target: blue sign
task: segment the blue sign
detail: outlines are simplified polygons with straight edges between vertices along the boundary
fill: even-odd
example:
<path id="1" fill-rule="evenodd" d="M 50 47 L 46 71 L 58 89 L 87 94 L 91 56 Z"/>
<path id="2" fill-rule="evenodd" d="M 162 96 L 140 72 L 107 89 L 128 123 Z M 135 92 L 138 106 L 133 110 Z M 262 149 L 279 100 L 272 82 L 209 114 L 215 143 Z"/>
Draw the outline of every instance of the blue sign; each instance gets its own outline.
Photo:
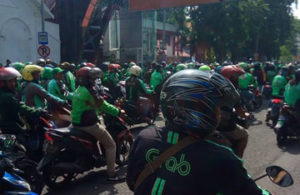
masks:
<path id="1" fill-rule="evenodd" d="M 43 45 L 47 45 L 48 43 L 48 33 L 46 32 L 38 32 L 38 38 L 39 44 Z"/>

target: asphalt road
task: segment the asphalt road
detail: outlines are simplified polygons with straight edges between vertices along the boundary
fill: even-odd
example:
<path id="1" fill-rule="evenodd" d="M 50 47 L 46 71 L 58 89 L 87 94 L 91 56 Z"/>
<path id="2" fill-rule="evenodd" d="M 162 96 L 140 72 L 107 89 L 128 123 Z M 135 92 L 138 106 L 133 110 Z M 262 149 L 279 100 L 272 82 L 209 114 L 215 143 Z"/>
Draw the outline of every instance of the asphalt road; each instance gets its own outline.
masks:
<path id="1" fill-rule="evenodd" d="M 279 194 L 290 195 L 300 195 L 300 141 L 294 141 L 285 148 L 283 149 L 279 148 L 276 143 L 276 137 L 274 131 L 265 124 L 264 117 L 267 109 L 263 109 L 255 114 L 256 120 L 248 130 L 249 134 L 249 141 L 244 157 L 244 165 L 247 169 L 249 174 L 254 178 L 256 178 L 264 174 L 267 166 L 274 165 L 278 165 L 284 168 L 289 172 L 290 172 L 294 180 L 294 185 L 286 188 L 281 188 L 274 184 L 266 177 L 256 182 L 262 187 L 277 195 Z M 103 170 L 94 170 L 84 175 L 82 175 L 80 179 L 67 186 L 62 189 L 53 191 L 48 191 L 47 187 L 44 188 L 43 194 L 52 195 L 99 195 L 97 194 L 106 195 L 112 194 L 129 195 L 133 194 L 128 188 L 125 182 L 116 184 L 107 183 L 105 176 L 105 171 Z M 163 125 L 163 121 L 160 117 L 156 123 L 159 126 Z M 126 172 L 126 168 L 119 171 L 122 172 Z M 134 131 L 138 131 L 140 127 L 134 129 Z"/>

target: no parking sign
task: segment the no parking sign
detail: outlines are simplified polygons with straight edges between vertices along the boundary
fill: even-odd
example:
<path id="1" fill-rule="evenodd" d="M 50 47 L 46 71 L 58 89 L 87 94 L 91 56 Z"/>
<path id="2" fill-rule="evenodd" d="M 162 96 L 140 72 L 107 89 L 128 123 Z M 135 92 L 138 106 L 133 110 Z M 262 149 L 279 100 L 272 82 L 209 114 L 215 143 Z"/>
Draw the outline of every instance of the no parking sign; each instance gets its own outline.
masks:
<path id="1" fill-rule="evenodd" d="M 49 56 L 51 52 L 50 48 L 48 46 L 44 45 L 40 46 L 38 49 L 38 53 L 41 57 L 45 58 Z"/>

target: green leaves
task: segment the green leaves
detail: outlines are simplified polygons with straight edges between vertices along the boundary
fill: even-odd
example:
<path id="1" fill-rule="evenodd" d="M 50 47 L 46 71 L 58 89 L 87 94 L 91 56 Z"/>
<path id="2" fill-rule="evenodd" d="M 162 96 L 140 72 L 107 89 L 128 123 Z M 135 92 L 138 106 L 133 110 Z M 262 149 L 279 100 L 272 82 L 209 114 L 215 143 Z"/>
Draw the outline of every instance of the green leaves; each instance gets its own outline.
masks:
<path id="1" fill-rule="evenodd" d="M 227 58 L 227 56 L 232 57 L 233 60 L 240 60 L 244 57 L 251 57 L 257 52 L 262 59 L 280 58 L 280 46 L 282 46 L 291 35 L 293 26 L 291 24 L 292 18 L 290 5 L 295 1 L 291 0 L 241 0 L 239 1 L 233 1 L 225 3 L 202 5 L 204 6 L 198 6 L 188 9 L 188 14 L 192 23 L 192 28 L 193 30 L 190 35 L 192 44 L 196 45 L 197 43 L 204 42 L 211 46 L 218 60 L 223 60 Z"/>

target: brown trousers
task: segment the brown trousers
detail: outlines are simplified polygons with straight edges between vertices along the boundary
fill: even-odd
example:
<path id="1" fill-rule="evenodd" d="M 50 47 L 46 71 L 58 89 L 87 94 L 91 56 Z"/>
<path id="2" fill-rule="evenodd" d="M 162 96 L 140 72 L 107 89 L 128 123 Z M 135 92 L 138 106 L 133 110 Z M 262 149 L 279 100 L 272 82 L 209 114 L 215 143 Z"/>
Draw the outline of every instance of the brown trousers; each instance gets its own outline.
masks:
<path id="1" fill-rule="evenodd" d="M 108 176 L 113 176 L 115 172 L 115 166 L 116 150 L 116 146 L 115 142 L 109 132 L 102 126 L 98 123 L 96 125 L 83 127 L 74 126 L 75 129 L 81 130 L 95 137 L 101 144 L 104 147 L 105 151 L 107 167 L 107 172 Z"/>

